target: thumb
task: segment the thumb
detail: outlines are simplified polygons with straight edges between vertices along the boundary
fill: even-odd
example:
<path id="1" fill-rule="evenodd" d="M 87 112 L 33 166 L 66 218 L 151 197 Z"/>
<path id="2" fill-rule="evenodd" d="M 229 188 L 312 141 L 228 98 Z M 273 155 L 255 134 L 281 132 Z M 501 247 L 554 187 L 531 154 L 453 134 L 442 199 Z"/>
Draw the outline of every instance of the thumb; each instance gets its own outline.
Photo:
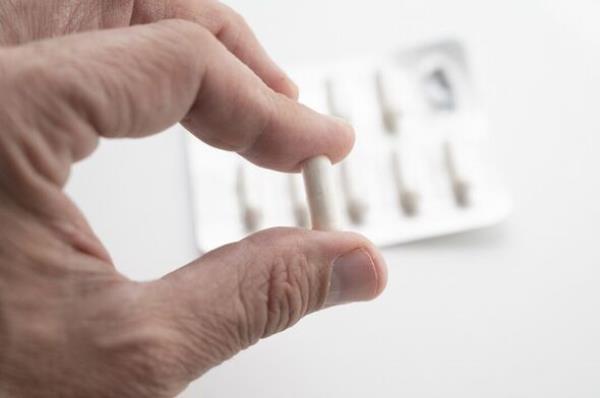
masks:
<path id="1" fill-rule="evenodd" d="M 279 228 L 262 232 L 207 254 L 197 261 L 169 275 L 159 282 L 160 290 L 169 292 L 163 302 L 171 307 L 165 312 L 174 317 L 170 321 L 182 335 L 187 364 L 202 373 L 263 338 L 287 329 L 306 315 L 322 308 L 345 303 L 370 300 L 379 295 L 386 285 L 387 273 L 383 258 L 369 241 L 355 234 L 336 232 L 323 232 Z"/>

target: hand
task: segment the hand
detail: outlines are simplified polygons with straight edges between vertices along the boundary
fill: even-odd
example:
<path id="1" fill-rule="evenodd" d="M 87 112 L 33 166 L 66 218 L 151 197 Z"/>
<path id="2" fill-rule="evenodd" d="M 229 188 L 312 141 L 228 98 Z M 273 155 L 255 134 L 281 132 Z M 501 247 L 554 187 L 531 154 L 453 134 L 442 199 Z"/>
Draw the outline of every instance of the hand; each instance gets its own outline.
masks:
<path id="1" fill-rule="evenodd" d="M 331 305 L 373 299 L 386 284 L 385 264 L 376 249 L 366 239 L 350 233 L 327 233 L 293 229 L 270 229 L 212 252 L 160 280 L 140 284 L 119 275 L 107 252 L 63 189 L 72 164 L 92 153 L 100 137 L 141 137 L 156 133 L 181 120 L 191 133 L 214 146 L 237 152 L 258 165 L 282 171 L 296 171 L 303 160 L 322 153 L 339 162 L 353 145 L 352 129 L 337 120 L 317 114 L 294 101 L 296 88 L 265 54 L 241 18 L 215 1 L 57 1 L 14 0 L 0 3 L 0 84 L 0 350 L 0 397 L 172 397 L 205 372 L 261 339 L 294 325 L 304 315 Z M 128 27 L 131 21 L 141 25 Z"/>

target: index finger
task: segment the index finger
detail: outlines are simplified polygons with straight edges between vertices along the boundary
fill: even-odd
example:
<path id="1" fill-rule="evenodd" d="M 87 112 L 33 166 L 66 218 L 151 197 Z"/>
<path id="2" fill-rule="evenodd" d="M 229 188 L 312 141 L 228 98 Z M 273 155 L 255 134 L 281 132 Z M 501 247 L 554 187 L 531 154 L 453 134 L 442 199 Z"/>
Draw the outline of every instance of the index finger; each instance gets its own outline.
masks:
<path id="1" fill-rule="evenodd" d="M 296 171 L 304 160 L 317 155 L 327 155 L 334 163 L 343 159 L 352 148 L 354 141 L 354 133 L 352 127 L 342 120 L 320 114 L 297 102 L 271 89 L 217 41 L 210 40 L 209 51 L 205 66 L 204 76 L 197 99 L 183 122 L 184 126 L 204 141 L 215 147 L 236 152 L 260 166 L 282 171 Z"/>
<path id="2" fill-rule="evenodd" d="M 18 102 L 23 119 L 35 125 L 27 130 L 38 131 L 54 145 L 52 152 L 65 158 L 57 162 L 57 180 L 64 180 L 71 162 L 87 155 L 94 147 L 98 137 L 141 137 L 159 132 L 180 121 L 197 137 L 214 146 L 239 153 L 258 165 L 281 171 L 295 171 L 305 159 L 319 155 L 326 155 L 334 162 L 342 159 L 353 146 L 353 128 L 335 119 L 319 114 L 268 87 L 255 73 L 229 51 L 207 30 L 197 24 L 180 20 L 169 20 L 156 23 L 127 28 L 84 33 L 35 43 L 5 51 L 6 67 L 12 78 L 0 79 L 9 85 L 2 90 L 14 93 L 13 102 Z"/>

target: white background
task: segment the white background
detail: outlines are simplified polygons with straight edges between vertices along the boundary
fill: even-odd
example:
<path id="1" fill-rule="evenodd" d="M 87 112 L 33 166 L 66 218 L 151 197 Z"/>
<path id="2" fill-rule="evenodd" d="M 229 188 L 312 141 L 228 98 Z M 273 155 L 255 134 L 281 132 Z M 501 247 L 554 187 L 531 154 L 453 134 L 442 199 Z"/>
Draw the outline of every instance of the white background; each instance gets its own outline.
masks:
<path id="1" fill-rule="evenodd" d="M 311 315 L 294 329 L 260 343 L 213 371 L 189 388 L 183 397 L 410 397 L 478 398 L 483 397 L 600 397 L 600 108 L 600 2 L 593 0 L 513 0 L 509 1 L 445 0 L 295 0 L 234 0 L 227 2 L 244 14 L 273 56 L 286 66 L 379 51 L 449 36 L 462 38 L 469 47 L 475 77 L 490 116 L 497 156 L 518 206 L 509 221 L 492 229 L 404 246 L 384 252 L 391 272 L 387 292 L 375 303 L 348 306 Z M 69 190 L 111 252 L 120 270 L 136 279 L 155 278 L 196 258 L 181 135 L 166 134 L 141 141 L 103 142 L 98 153 L 75 168 Z"/>

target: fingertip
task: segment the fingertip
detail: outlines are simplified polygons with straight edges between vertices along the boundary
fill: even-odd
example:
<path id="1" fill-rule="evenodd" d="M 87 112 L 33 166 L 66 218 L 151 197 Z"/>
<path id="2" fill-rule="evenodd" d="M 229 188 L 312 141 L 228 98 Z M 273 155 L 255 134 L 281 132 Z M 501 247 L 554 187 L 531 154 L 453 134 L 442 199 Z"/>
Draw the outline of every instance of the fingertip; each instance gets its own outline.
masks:
<path id="1" fill-rule="evenodd" d="M 245 158 L 259 166 L 283 172 L 299 172 L 305 160 L 319 156 L 327 156 L 333 164 L 339 163 L 349 154 L 353 147 L 355 140 L 354 128 L 344 120 L 334 117 L 321 114 L 303 104 L 294 101 L 282 94 L 276 94 L 272 91 L 270 97 L 274 105 L 266 114 L 264 118 L 269 121 L 266 128 L 260 131 L 254 138 L 252 144 L 237 152 Z"/>
<path id="2" fill-rule="evenodd" d="M 363 237 L 355 234 L 348 234 L 346 238 L 355 241 L 354 248 L 338 256 L 332 263 L 329 292 L 324 306 L 327 307 L 354 302 L 369 301 L 378 297 L 383 291 L 387 284 L 387 266 L 379 250 L 369 241 Z"/>
<path id="3" fill-rule="evenodd" d="M 334 164 L 338 163 L 347 157 L 352 150 L 354 146 L 356 138 L 355 130 L 353 126 L 345 120 L 337 117 L 330 116 L 329 118 L 335 126 L 331 134 L 334 142 L 330 146 L 331 153 L 329 154 L 331 162 Z"/>
<path id="4" fill-rule="evenodd" d="M 312 259 L 321 268 L 329 269 L 328 291 L 324 303 L 324 308 L 348 303 L 370 301 L 380 296 L 387 286 L 388 277 L 387 264 L 380 250 L 369 240 L 363 236 L 352 232 L 328 232 L 289 228 L 278 228 L 256 233 L 250 239 L 256 244 L 263 247 L 294 247 L 298 254 L 302 253 L 307 258 Z"/>
<path id="5" fill-rule="evenodd" d="M 371 242 L 364 248 L 369 254 L 373 262 L 373 268 L 375 275 L 376 282 L 374 286 L 373 293 L 372 297 L 369 298 L 370 300 L 379 297 L 383 292 L 387 286 L 388 280 L 388 269 L 387 264 L 380 250 L 375 247 Z"/>

